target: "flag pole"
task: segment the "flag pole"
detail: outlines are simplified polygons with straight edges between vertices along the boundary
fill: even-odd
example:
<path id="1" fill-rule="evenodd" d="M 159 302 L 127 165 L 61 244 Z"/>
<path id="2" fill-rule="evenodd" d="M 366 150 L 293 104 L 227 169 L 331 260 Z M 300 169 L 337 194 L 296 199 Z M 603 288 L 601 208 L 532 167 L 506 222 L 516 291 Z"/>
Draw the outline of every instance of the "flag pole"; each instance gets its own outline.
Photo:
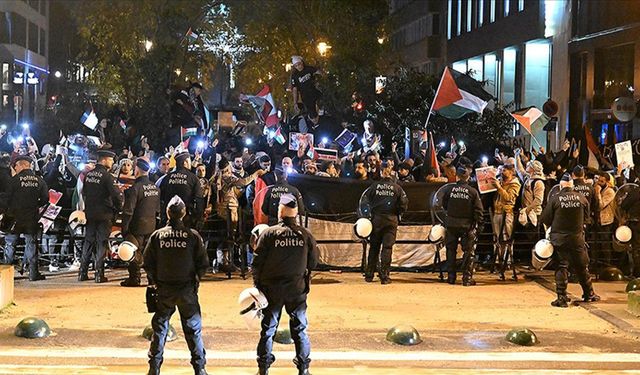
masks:
<path id="1" fill-rule="evenodd" d="M 424 126 L 425 131 L 428 131 L 427 127 L 432 113 L 433 106 L 435 103 L 442 84 L 445 75 L 448 68 L 448 67 L 445 66 L 445 70 L 444 70 L 442 75 L 431 105 L 429 109 L 428 115 L 426 120 Z"/>

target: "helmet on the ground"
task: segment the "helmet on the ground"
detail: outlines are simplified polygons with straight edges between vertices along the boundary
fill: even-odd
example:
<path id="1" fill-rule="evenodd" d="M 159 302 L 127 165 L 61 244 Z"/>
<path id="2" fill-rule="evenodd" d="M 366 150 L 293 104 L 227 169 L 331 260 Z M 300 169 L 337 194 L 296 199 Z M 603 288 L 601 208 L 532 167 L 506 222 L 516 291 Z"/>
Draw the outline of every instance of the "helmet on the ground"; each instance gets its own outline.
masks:
<path id="1" fill-rule="evenodd" d="M 625 225 L 621 225 L 616 229 L 615 233 L 615 237 L 619 242 L 623 243 L 627 243 L 631 240 L 632 236 L 632 231 L 629 227 Z"/>
<path id="2" fill-rule="evenodd" d="M 265 224 L 258 224 L 251 230 L 250 247 L 255 250 L 259 238 L 263 231 L 269 228 L 269 225 Z"/>
<path id="3" fill-rule="evenodd" d="M 408 346 L 420 344 L 422 340 L 418 331 L 413 327 L 409 325 L 399 325 L 395 326 L 388 331 L 386 336 L 386 340 L 396 344 Z"/>
<path id="4" fill-rule="evenodd" d="M 527 328 L 518 328 L 510 330 L 506 336 L 506 340 L 510 342 L 518 345 L 527 346 L 533 346 L 539 342 L 535 333 Z"/>
<path id="5" fill-rule="evenodd" d="M 287 328 L 279 328 L 276 332 L 274 336 L 274 341 L 280 344 L 287 345 L 293 344 L 294 342 L 291 336 L 291 331 Z"/>
<path id="6" fill-rule="evenodd" d="M 371 235 L 373 228 L 372 224 L 370 220 L 366 218 L 359 218 L 354 225 L 354 232 L 357 237 L 361 239 L 365 239 L 369 237 Z"/>
<path id="7" fill-rule="evenodd" d="M 118 247 L 117 256 L 123 261 L 127 262 L 132 260 L 133 259 L 138 248 L 138 246 L 134 243 L 130 241 L 123 241 Z"/>
<path id="8" fill-rule="evenodd" d="M 537 270 L 541 270 L 548 265 L 551 260 L 554 250 L 553 246 L 549 240 L 545 239 L 540 239 L 535 245 L 532 251 L 532 264 L 533 268 Z"/>
<path id="9" fill-rule="evenodd" d="M 431 227 L 428 237 L 429 241 L 434 242 L 438 242 L 443 241 L 446 233 L 446 229 L 440 224 L 436 224 Z"/>
<path id="10" fill-rule="evenodd" d="M 601 271 L 599 275 L 599 279 L 603 281 L 620 281 L 624 280 L 624 276 L 621 270 L 615 267 L 607 267 Z"/>
<path id="11" fill-rule="evenodd" d="M 174 327 L 170 324 L 169 325 L 169 329 L 166 337 L 166 341 L 168 342 L 175 341 L 178 337 L 178 335 Z M 144 329 L 142 335 L 147 340 L 151 341 L 153 337 L 153 329 L 151 325 L 147 325 Z"/>
<path id="12" fill-rule="evenodd" d="M 19 322 L 14 331 L 15 336 L 20 337 L 33 339 L 34 338 L 43 338 L 48 337 L 51 333 L 50 328 L 44 320 L 38 318 L 32 317 L 28 317 Z"/>
<path id="13" fill-rule="evenodd" d="M 628 282 L 627 286 L 626 286 L 625 290 L 627 293 L 633 291 L 640 291 L 640 278 L 635 278 Z"/>
<path id="14" fill-rule="evenodd" d="M 262 310 L 268 306 L 268 302 L 266 296 L 261 291 L 254 287 L 251 287 L 243 290 L 240 294 L 238 299 L 238 303 L 240 306 L 240 314 L 244 320 L 248 328 L 253 329 L 259 329 L 263 317 Z"/>
<path id="15" fill-rule="evenodd" d="M 72 231 L 75 231 L 78 226 L 87 224 L 86 223 L 86 216 L 84 212 L 79 210 L 76 210 L 71 213 L 68 220 L 69 225 Z"/>

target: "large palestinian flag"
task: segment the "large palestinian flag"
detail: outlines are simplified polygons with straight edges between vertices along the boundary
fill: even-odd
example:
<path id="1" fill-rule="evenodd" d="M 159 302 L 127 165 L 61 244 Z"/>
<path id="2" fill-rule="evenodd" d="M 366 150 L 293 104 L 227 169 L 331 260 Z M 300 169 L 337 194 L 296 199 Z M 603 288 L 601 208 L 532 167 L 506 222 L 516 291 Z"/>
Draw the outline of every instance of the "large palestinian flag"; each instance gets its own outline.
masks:
<path id="1" fill-rule="evenodd" d="M 270 128 L 277 125 L 279 121 L 275 104 L 269 86 L 265 85 L 261 91 L 255 95 L 245 95 L 241 96 L 241 100 L 248 102 L 254 109 L 259 119 L 265 124 L 267 128 Z"/>
<path id="2" fill-rule="evenodd" d="M 466 114 L 472 112 L 482 113 L 488 103 L 493 97 L 482 88 L 482 84 L 465 74 L 455 71 L 453 71 L 446 67 L 440 82 L 432 107 L 438 114 L 451 119 L 457 119 L 462 117 Z"/>

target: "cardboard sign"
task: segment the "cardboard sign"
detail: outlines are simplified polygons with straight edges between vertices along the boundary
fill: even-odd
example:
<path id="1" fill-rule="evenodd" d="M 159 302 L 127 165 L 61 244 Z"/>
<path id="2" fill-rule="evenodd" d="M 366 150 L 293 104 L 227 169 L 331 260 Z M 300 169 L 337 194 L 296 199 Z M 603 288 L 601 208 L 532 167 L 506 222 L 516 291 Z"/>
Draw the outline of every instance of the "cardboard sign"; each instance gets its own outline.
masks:
<path id="1" fill-rule="evenodd" d="M 236 125 L 234 120 L 233 117 L 233 112 L 229 112 L 219 111 L 218 114 L 218 123 L 219 127 L 224 128 L 232 128 Z"/>
<path id="2" fill-rule="evenodd" d="M 47 233 L 53 225 L 55 220 L 60 213 L 63 207 L 56 206 L 50 203 L 43 212 L 41 217 L 38 222 L 42 225 L 43 229 L 43 233 Z"/>
<path id="3" fill-rule="evenodd" d="M 63 193 L 58 192 L 52 189 L 49 189 L 49 203 L 53 205 L 56 205 L 59 201 L 63 195 Z"/>
<path id="4" fill-rule="evenodd" d="M 341 148 L 345 149 L 357 138 L 356 134 L 346 129 L 345 128 L 335 140 L 335 143 L 339 145 Z"/>
<path id="5" fill-rule="evenodd" d="M 318 155 L 318 160 L 327 160 L 334 161 L 338 160 L 338 151 L 334 149 L 332 149 L 320 148 L 316 147 L 315 150 Z"/>
<path id="6" fill-rule="evenodd" d="M 623 163 L 630 167 L 634 166 L 632 146 L 631 141 L 627 141 L 615 144 L 615 148 L 617 161 L 618 164 Z"/>
<path id="7" fill-rule="evenodd" d="M 480 168 L 475 169 L 478 185 L 479 193 L 483 194 L 496 191 L 497 190 L 493 184 L 493 179 L 496 178 L 497 170 L 492 165 L 488 167 Z"/>

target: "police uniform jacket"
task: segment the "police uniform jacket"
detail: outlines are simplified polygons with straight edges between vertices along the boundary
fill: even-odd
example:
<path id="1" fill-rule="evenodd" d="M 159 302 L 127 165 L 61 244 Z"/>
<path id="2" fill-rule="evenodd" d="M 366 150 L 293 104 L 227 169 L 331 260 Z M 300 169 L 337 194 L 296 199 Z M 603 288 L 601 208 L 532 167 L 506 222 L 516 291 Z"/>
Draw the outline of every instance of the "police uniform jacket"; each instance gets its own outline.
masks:
<path id="1" fill-rule="evenodd" d="M 446 227 L 459 228 L 469 228 L 475 225 L 480 225 L 483 217 L 483 208 L 478 191 L 469 185 L 468 182 L 458 181 L 457 183 L 444 186 L 443 203 L 443 208 L 447 211 L 445 223 Z"/>
<path id="2" fill-rule="evenodd" d="M 0 213 L 6 210 L 7 202 L 7 195 L 9 188 L 10 182 L 12 177 L 10 168 L 0 167 Z"/>
<path id="3" fill-rule="evenodd" d="M 7 194 L 7 210 L 6 215 L 8 219 L 15 221 L 15 232 L 32 234 L 37 233 L 39 216 L 38 208 L 48 203 L 48 187 L 42 178 L 38 176 L 31 170 L 27 168 L 11 178 L 9 182 Z"/>
<path id="4" fill-rule="evenodd" d="M 285 181 L 281 181 L 269 187 L 265 195 L 261 209 L 263 213 L 269 217 L 269 224 L 272 225 L 276 224 L 278 220 L 278 209 L 280 197 L 284 194 L 291 194 L 296 197 L 300 215 L 304 215 L 304 204 L 302 196 L 298 189 Z"/>
<path id="5" fill-rule="evenodd" d="M 162 203 L 162 213 L 166 211 L 166 206 L 171 199 L 176 195 L 180 197 L 187 206 L 187 214 L 196 219 L 201 219 L 204 212 L 204 196 L 199 179 L 193 172 L 183 167 L 176 167 L 175 169 L 158 180 L 156 184 L 160 189 L 160 199 Z"/>
<path id="6" fill-rule="evenodd" d="M 640 221 L 640 189 L 632 189 L 629 193 L 623 200 L 620 205 L 622 209 L 626 212 L 628 217 L 628 221 L 636 221 L 634 222 Z"/>
<path id="7" fill-rule="evenodd" d="M 584 179 L 580 178 L 576 178 L 574 181 L 574 190 L 584 196 L 590 206 L 590 215 L 585 217 L 585 224 L 593 224 L 593 219 L 591 215 L 595 214 L 597 207 L 597 201 L 595 196 L 594 187 L 592 184 L 587 183 Z"/>
<path id="8" fill-rule="evenodd" d="M 252 269 L 254 283 L 259 289 L 276 290 L 281 293 L 291 296 L 299 295 L 308 292 L 307 270 L 312 270 L 317 266 L 319 257 L 316 241 L 307 229 L 296 224 L 295 218 L 285 218 L 276 225 L 264 230 L 259 238 L 254 254 Z"/>
<path id="9" fill-rule="evenodd" d="M 120 192 L 115 184 L 114 179 L 105 166 L 98 164 L 94 169 L 86 173 L 83 184 L 82 192 L 83 196 L 86 216 L 88 220 L 112 220 L 115 214 L 121 210 L 123 200 Z"/>
<path id="10" fill-rule="evenodd" d="M 160 211 L 160 191 L 150 179 L 148 176 L 141 176 L 136 179 L 134 184 L 125 191 L 125 197 L 123 211 L 122 226 L 124 231 L 137 235 L 145 235 L 150 234 L 156 229 L 156 219 L 157 215 Z"/>
<path id="11" fill-rule="evenodd" d="M 549 198 L 547 205 L 543 211 L 542 220 L 544 224 L 551 227 L 550 238 L 551 243 L 555 246 L 570 245 L 576 245 L 581 246 L 584 242 L 584 219 L 590 215 L 590 208 L 589 203 L 583 195 L 570 188 L 563 188 L 559 193 Z"/>
<path id="12" fill-rule="evenodd" d="M 390 178 L 385 178 L 371 185 L 363 195 L 361 199 L 360 206 L 362 216 L 386 215 L 391 216 L 398 216 L 403 214 L 408 208 L 408 199 L 405 192 L 398 184 L 393 182 Z"/>
<path id="13" fill-rule="evenodd" d="M 144 252 L 144 259 L 143 266 L 152 284 L 172 286 L 180 286 L 191 283 L 197 283 L 204 275 L 209 265 L 208 257 L 201 237 L 196 231 L 188 228 L 182 222 L 171 224 L 154 232 L 150 237 Z"/>

